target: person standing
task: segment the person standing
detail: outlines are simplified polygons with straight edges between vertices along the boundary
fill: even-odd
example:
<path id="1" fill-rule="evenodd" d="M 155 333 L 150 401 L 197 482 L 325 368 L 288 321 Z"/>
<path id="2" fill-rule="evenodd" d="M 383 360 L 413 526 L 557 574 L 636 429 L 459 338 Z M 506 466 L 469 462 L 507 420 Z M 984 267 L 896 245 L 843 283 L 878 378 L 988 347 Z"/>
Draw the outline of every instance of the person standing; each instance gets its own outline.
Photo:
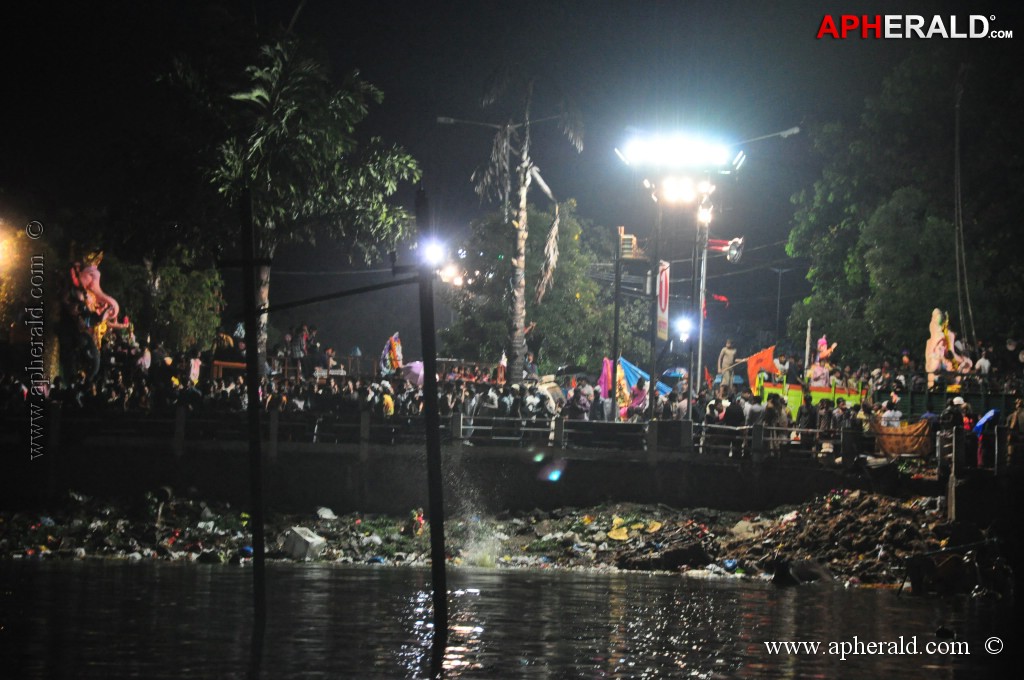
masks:
<path id="1" fill-rule="evenodd" d="M 523 375 L 524 380 L 538 380 L 538 367 L 536 363 L 534 355 L 532 352 L 528 352 L 526 358 L 526 360 Z"/>
<path id="2" fill-rule="evenodd" d="M 1013 412 L 1009 416 L 1007 420 L 1008 440 L 1006 464 L 1010 465 L 1016 453 L 1024 447 L 1024 398 L 1018 396 L 1015 400 L 1015 407 Z"/>
<path id="3" fill-rule="evenodd" d="M 780 383 L 787 383 L 791 382 L 790 377 L 790 373 L 792 365 L 785 352 L 781 352 L 773 361 L 775 369 L 775 382 Z"/>
<path id="4" fill-rule="evenodd" d="M 642 418 L 647 409 L 648 403 L 648 393 L 645 378 L 638 378 L 637 382 L 631 390 L 629 403 L 620 409 L 620 418 L 623 420 L 630 420 L 636 417 Z"/>
<path id="5" fill-rule="evenodd" d="M 717 364 L 717 372 L 721 377 L 720 395 L 724 397 L 728 392 L 732 385 L 733 375 L 733 368 L 735 364 L 737 351 L 733 344 L 732 339 L 727 339 L 725 345 L 720 352 Z"/>
<path id="6" fill-rule="evenodd" d="M 591 405 L 584 392 L 580 387 L 573 390 L 573 394 L 569 402 L 566 407 L 566 415 L 569 420 L 580 421 L 584 421 L 589 420 L 589 416 Z"/>

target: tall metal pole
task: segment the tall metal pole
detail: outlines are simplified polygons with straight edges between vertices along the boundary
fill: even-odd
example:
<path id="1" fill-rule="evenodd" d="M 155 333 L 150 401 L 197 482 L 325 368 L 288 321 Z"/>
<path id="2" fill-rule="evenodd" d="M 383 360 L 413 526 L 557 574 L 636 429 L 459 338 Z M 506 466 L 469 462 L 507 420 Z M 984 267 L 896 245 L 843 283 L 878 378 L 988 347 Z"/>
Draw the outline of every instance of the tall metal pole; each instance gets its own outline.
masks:
<path id="1" fill-rule="evenodd" d="M 433 283 L 435 275 L 433 268 L 424 265 L 419 268 L 419 297 L 424 378 L 424 410 L 426 434 L 428 496 L 431 555 L 431 574 L 433 595 L 434 623 L 431 664 L 431 678 L 443 678 L 443 663 L 447 644 L 448 626 L 448 612 L 444 523 L 443 481 L 441 454 L 439 402 L 437 380 L 437 358 Z M 425 192 L 421 187 L 416 194 L 417 223 L 423 227 L 429 222 L 429 211 Z"/>
<path id="2" fill-rule="evenodd" d="M 700 238 L 701 242 L 700 246 L 701 260 L 699 290 L 698 327 L 697 371 L 702 373 L 703 369 L 703 345 L 704 323 L 704 311 L 706 303 L 706 280 L 708 233 L 709 225 L 698 223 L 698 228 L 700 232 Z"/>
<path id="3" fill-rule="evenodd" d="M 698 260 L 700 249 L 700 226 L 698 222 L 693 246 L 691 272 L 691 320 L 701 313 L 697 307 L 698 297 Z M 699 393 L 703 379 L 696 367 L 694 349 L 694 344 L 691 340 L 689 349 L 688 366 L 688 383 L 690 395 L 688 395 L 688 418 L 692 416 L 694 400 Z"/>
<path id="4" fill-rule="evenodd" d="M 260 407 L 260 375 L 257 337 L 258 333 L 255 280 L 255 258 L 256 242 L 252 211 L 251 194 L 245 189 L 241 202 L 241 222 L 242 232 L 244 317 L 246 344 L 246 376 L 248 400 L 247 406 L 250 472 L 250 492 L 252 531 L 254 624 L 252 638 L 251 663 L 250 674 L 258 678 L 266 620 L 266 588 L 263 479 L 261 444 Z"/>
<path id="5" fill-rule="evenodd" d="M 437 380 L 437 371 L 433 289 L 434 271 L 428 267 L 422 267 L 420 273 L 420 295 L 421 339 L 423 348 L 424 380 L 424 408 L 426 432 L 428 484 L 428 500 L 431 552 L 431 571 L 433 594 L 434 622 L 431 671 L 434 678 L 443 677 L 443 664 L 448 632 L 448 613 L 444 524 L 443 480 L 441 463 L 440 420 Z"/>
<path id="6" fill-rule="evenodd" d="M 618 421 L 619 406 L 617 400 L 617 375 L 619 368 L 620 338 L 619 334 L 620 326 L 620 297 L 622 264 L 621 259 L 622 239 L 619 235 L 615 256 L 614 264 L 615 268 L 614 275 L 614 317 L 612 357 L 613 366 L 611 376 L 612 422 Z"/>
<path id="7" fill-rule="evenodd" d="M 660 270 L 660 238 L 662 230 L 663 210 L 661 202 L 659 200 L 653 242 L 651 266 L 649 277 L 651 291 L 650 340 L 649 352 L 650 366 L 650 377 L 648 387 L 648 420 L 654 420 L 657 402 L 657 392 L 655 387 L 658 379 L 656 354 L 657 327 L 658 315 L 658 282 Z"/>
<path id="8" fill-rule="evenodd" d="M 779 343 L 780 331 L 781 303 L 781 278 L 782 274 L 792 270 L 788 268 L 769 268 L 778 275 L 777 304 L 776 325 L 774 338 L 777 345 Z"/>

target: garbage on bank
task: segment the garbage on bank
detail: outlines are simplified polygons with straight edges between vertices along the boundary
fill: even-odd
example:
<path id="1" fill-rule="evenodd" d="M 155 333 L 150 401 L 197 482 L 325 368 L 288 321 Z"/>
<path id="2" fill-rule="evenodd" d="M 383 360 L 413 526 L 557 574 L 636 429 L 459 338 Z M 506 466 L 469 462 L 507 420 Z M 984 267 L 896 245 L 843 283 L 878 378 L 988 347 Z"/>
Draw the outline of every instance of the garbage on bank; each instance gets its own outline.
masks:
<path id="1" fill-rule="evenodd" d="M 900 499 L 859 491 L 837 490 L 799 506 L 789 506 L 762 513 L 742 513 L 705 509 L 677 509 L 662 505 L 627 504 L 456 517 L 446 520 L 447 557 L 454 567 L 675 571 L 705 578 L 774 578 L 777 583 L 828 581 L 864 586 L 900 586 L 922 592 L 999 592 L 1013 575 L 998 554 L 997 542 L 970 525 L 946 522 L 943 498 Z M 119 558 L 135 561 L 164 560 L 246 565 L 252 558 L 250 515 L 238 508 L 177 495 L 165 486 L 131 504 L 115 503 L 71 493 L 61 507 L 45 513 L 0 512 L 0 559 L 64 559 Z M 265 525 L 268 559 L 379 565 L 429 565 L 429 526 L 421 509 L 415 507 L 404 518 L 354 513 L 338 514 L 328 507 L 315 507 L 306 514 L 270 514 Z"/>

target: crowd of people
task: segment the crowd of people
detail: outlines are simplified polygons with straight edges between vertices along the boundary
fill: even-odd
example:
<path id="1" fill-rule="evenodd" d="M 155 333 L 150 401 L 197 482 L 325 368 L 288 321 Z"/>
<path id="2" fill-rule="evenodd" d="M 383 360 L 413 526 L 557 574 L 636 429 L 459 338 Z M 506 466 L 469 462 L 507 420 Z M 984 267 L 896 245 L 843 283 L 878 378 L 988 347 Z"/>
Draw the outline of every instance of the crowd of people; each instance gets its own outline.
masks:
<path id="1" fill-rule="evenodd" d="M 452 363 L 446 366 L 438 384 L 442 418 L 457 412 L 468 418 L 493 417 L 531 421 L 561 416 L 570 421 L 646 420 L 651 414 L 661 420 L 692 420 L 698 423 L 738 427 L 762 423 L 774 430 L 836 432 L 848 428 L 866 429 L 872 421 L 891 427 L 902 422 L 901 394 L 926 389 L 926 379 L 907 352 L 896 362 L 885 361 L 876 367 L 828 364 L 827 380 L 821 381 L 821 371 L 807 370 L 799 359 L 780 352 L 774 359 L 774 372 L 761 376 L 769 381 L 846 388 L 867 393 L 860 403 L 847 404 L 842 398 L 811 403 L 809 396 L 795 409 L 779 395 L 756 396 L 747 385 L 738 389 L 728 380 L 692 393 L 684 376 L 669 393 L 656 392 L 652 410 L 649 384 L 642 378 L 615 399 L 586 377 L 576 377 L 555 389 L 542 383 L 532 353 L 521 380 L 507 379 L 502 366 Z M 139 343 L 128 330 L 114 329 L 103 344 L 99 370 L 80 371 L 69 379 L 57 376 L 45 389 L 45 398 L 77 411 L 96 413 L 112 410 L 144 413 L 167 412 L 180 405 L 193 411 L 216 413 L 245 410 L 248 403 L 244 374 L 245 342 L 241 329 L 219 332 L 210 350 L 170 353 L 160 344 Z M 423 393 L 417 382 L 399 371 L 387 376 L 349 375 L 330 347 L 323 346 L 316 326 L 301 323 L 270 348 L 259 390 L 262 408 L 284 412 L 351 413 L 367 411 L 380 418 L 419 415 L 423 409 Z M 956 377 L 968 387 L 1018 390 L 1022 364 L 1014 340 L 1001 353 L 980 342 L 971 373 Z M 0 407 L 9 412 L 25 407 L 29 386 L 14 372 L 0 373 Z M 729 378 L 736 351 L 729 341 L 723 351 L 729 368 L 722 373 Z M 955 405 L 965 423 L 975 416 L 961 397 Z"/>

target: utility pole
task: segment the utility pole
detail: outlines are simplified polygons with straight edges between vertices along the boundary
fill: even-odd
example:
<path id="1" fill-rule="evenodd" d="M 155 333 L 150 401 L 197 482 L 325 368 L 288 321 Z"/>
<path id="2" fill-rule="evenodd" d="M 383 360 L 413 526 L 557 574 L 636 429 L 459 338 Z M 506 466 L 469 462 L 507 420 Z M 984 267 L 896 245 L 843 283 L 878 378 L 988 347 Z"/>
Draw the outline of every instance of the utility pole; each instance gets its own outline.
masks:
<path id="1" fill-rule="evenodd" d="M 778 344 L 780 339 L 781 298 L 781 280 L 782 274 L 792 270 L 791 268 L 774 268 L 769 268 L 778 275 L 777 304 L 776 322 L 774 339 L 776 344 Z"/>
<path id="2" fill-rule="evenodd" d="M 648 387 L 648 420 L 653 420 L 656 414 L 657 400 L 657 392 L 656 387 L 658 379 L 656 347 L 658 314 L 658 284 L 660 269 L 660 255 L 659 250 L 663 221 L 663 210 L 661 202 L 658 202 L 656 223 L 654 233 L 650 271 L 648 276 L 651 298 L 651 318 L 649 355 L 650 359 L 650 377 Z"/>
<path id="3" fill-rule="evenodd" d="M 612 422 L 618 421 L 619 407 L 617 396 L 617 375 L 619 367 L 620 339 L 619 333 L 620 321 L 620 299 L 622 256 L 622 244 L 623 236 L 621 226 L 617 238 L 614 265 L 614 308 L 613 335 L 611 384 L 610 388 L 612 403 Z"/>

